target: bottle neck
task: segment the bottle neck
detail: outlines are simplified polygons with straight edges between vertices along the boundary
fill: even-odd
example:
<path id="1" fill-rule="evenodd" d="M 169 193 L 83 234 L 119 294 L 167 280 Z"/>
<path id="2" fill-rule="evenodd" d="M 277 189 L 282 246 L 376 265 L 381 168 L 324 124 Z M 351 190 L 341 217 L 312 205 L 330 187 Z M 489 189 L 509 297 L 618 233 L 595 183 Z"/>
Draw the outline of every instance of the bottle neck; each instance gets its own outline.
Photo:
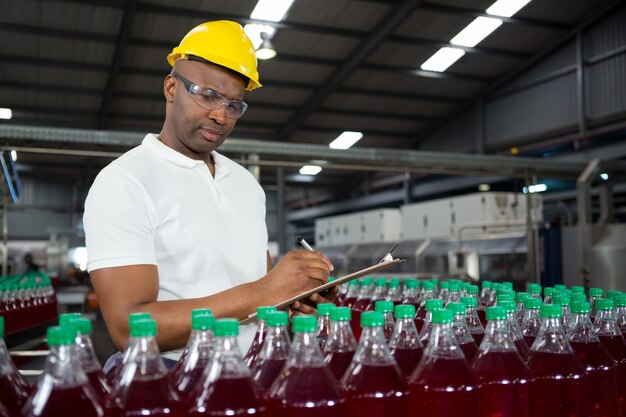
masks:
<path id="1" fill-rule="evenodd" d="M 325 352 L 353 352 L 357 349 L 358 345 L 351 328 L 349 321 L 339 320 L 331 320 L 330 328 L 324 349 Z"/>
<path id="2" fill-rule="evenodd" d="M 404 301 L 407 303 L 416 303 L 418 299 L 419 295 L 418 289 L 416 288 L 406 288 L 404 292 Z"/>
<path id="3" fill-rule="evenodd" d="M 576 313 L 571 316 L 569 340 L 570 342 L 585 343 L 590 343 L 599 342 L 599 338 L 593 328 L 593 325 L 588 314 L 586 313 Z"/>
<path id="4" fill-rule="evenodd" d="M 131 337 L 128 345 L 129 354 L 128 358 L 121 372 L 120 385 L 128 385 L 133 380 L 151 380 L 161 378 L 167 376 L 167 370 L 161 358 L 157 342 L 155 336 L 149 336 L 145 337 Z"/>
<path id="5" fill-rule="evenodd" d="M 371 299 L 374 292 L 374 287 L 371 285 L 367 285 L 369 286 L 362 287 L 359 293 L 358 299 Z"/>
<path id="6" fill-rule="evenodd" d="M 353 360 L 358 363 L 373 365 L 390 365 L 394 363 L 393 357 L 389 351 L 382 326 L 375 326 L 373 327 L 364 327 L 358 347 Z"/>
<path id="7" fill-rule="evenodd" d="M 389 342 L 389 348 L 420 348 L 422 347 L 417 330 L 415 326 L 414 318 L 397 318 L 393 334 Z"/>
<path id="8" fill-rule="evenodd" d="M 484 341 L 480 346 L 480 350 L 489 351 L 517 351 L 514 341 L 513 335 L 511 334 L 508 319 L 499 319 L 497 320 L 492 320 L 488 322 L 485 332 Z"/>
<path id="9" fill-rule="evenodd" d="M 401 299 L 400 288 L 398 287 L 390 287 L 385 297 L 386 300 L 393 301 L 398 301 Z"/>
<path id="10" fill-rule="evenodd" d="M 464 359 L 464 355 L 459 346 L 454 335 L 451 323 L 446 323 L 438 324 L 432 324 L 428 340 L 428 344 L 423 354 L 435 357 L 449 359 Z"/>
<path id="11" fill-rule="evenodd" d="M 531 349 L 534 350 L 549 353 L 573 354 L 573 351 L 568 341 L 561 323 L 561 318 L 541 318 L 541 327 L 534 343 Z"/>
<path id="12" fill-rule="evenodd" d="M 78 357 L 82 367 L 84 371 L 88 373 L 92 372 L 96 372 L 100 370 L 101 366 L 98 360 L 94 350 L 92 341 L 90 336 L 86 334 L 77 336 L 77 345 Z"/>
<path id="13" fill-rule="evenodd" d="M 614 336 L 621 335 L 621 332 L 616 322 L 613 310 L 597 310 L 594 322 L 594 327 L 598 336 Z"/>
<path id="14" fill-rule="evenodd" d="M 51 346 L 44 370 L 44 377 L 39 379 L 38 386 L 46 386 L 51 389 L 54 388 L 67 388 L 81 386 L 88 383 L 87 378 L 79 362 L 76 345 L 69 345 Z"/>
<path id="15" fill-rule="evenodd" d="M 233 335 L 227 336 L 216 336 L 216 345 L 214 360 L 210 362 L 209 379 L 214 380 L 223 377 L 246 377 L 250 375 L 250 371 L 245 364 L 238 345 L 237 336 Z"/>
<path id="16" fill-rule="evenodd" d="M 540 309 L 536 309 L 532 308 L 534 309 L 525 309 L 524 312 L 524 321 L 529 320 L 533 320 L 537 319 L 540 320 Z"/>
<path id="17" fill-rule="evenodd" d="M 324 358 L 321 352 L 315 332 L 295 332 L 294 339 L 291 347 L 292 351 L 288 361 L 288 366 L 295 367 L 320 367 L 325 366 Z"/>
<path id="18" fill-rule="evenodd" d="M 286 326 L 268 326 L 266 335 L 266 339 L 259 353 L 259 360 L 268 359 L 276 359 L 278 360 L 287 359 L 291 350 L 290 347 L 290 341 Z"/>

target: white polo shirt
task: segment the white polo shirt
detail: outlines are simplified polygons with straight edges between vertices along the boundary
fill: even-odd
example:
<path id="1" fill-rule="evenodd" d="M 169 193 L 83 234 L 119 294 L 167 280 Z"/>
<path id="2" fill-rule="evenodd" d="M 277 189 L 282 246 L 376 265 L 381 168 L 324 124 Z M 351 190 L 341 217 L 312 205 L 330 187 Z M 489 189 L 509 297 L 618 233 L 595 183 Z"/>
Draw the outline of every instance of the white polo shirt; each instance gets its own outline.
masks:
<path id="1" fill-rule="evenodd" d="M 267 270 L 266 254 L 268 238 L 265 220 L 265 194 L 256 180 L 245 168 L 216 152 L 211 153 L 216 164 L 214 178 L 205 162 L 191 159 L 165 145 L 154 134 L 147 134 L 141 145 L 120 156 L 100 172 L 90 190 L 85 203 L 84 221 L 89 271 L 111 267 L 141 264 L 153 264 L 157 266 L 159 278 L 158 301 L 205 297 L 255 280 L 265 275 Z M 254 337 L 255 325 L 241 327 L 239 342 L 244 355 Z M 164 353 L 165 357 L 177 359 L 181 350 Z"/>

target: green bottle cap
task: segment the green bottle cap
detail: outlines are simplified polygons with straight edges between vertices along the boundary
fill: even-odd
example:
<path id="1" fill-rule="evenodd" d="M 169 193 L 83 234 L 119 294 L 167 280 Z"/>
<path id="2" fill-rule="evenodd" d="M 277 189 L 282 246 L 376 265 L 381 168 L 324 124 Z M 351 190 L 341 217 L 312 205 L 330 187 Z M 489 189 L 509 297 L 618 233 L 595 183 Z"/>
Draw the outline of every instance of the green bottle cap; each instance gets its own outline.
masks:
<path id="1" fill-rule="evenodd" d="M 488 321 L 497 320 L 506 320 L 507 318 L 507 311 L 502 307 L 496 306 L 486 307 L 486 317 Z"/>
<path id="2" fill-rule="evenodd" d="M 82 317 L 80 313 L 64 313 L 59 315 L 59 326 L 61 326 L 65 325 L 74 320 L 78 319 Z"/>
<path id="3" fill-rule="evenodd" d="M 129 327 L 131 326 L 134 321 L 146 319 L 151 319 L 151 314 L 149 313 L 143 312 L 139 312 L 137 313 L 130 313 L 129 316 Z"/>
<path id="4" fill-rule="evenodd" d="M 460 289 L 460 283 L 456 282 L 450 282 L 449 287 L 450 291 L 453 292 L 458 292 Z"/>
<path id="5" fill-rule="evenodd" d="M 302 333 L 309 332 L 317 332 L 317 321 L 315 316 L 303 315 L 298 316 L 294 316 L 293 323 L 292 327 L 294 332 Z"/>
<path id="6" fill-rule="evenodd" d="M 554 287 L 555 289 L 564 290 L 567 288 L 566 285 L 562 284 L 558 284 L 554 285 Z"/>
<path id="7" fill-rule="evenodd" d="M 617 290 L 608 290 L 606 299 L 607 298 L 613 299 L 613 298 L 622 294 L 621 291 Z"/>
<path id="8" fill-rule="evenodd" d="M 585 294 L 585 290 L 584 287 L 580 286 L 574 286 L 571 288 L 574 293 L 580 293 Z"/>
<path id="9" fill-rule="evenodd" d="M 353 279 L 355 280 L 352 280 L 348 282 L 348 286 L 357 286 L 359 284 L 357 279 Z"/>
<path id="10" fill-rule="evenodd" d="M 194 316 L 201 315 L 213 315 L 212 310 L 207 308 L 201 308 L 199 309 L 193 309 L 191 313 L 191 314 L 192 320 Z"/>
<path id="11" fill-rule="evenodd" d="M 510 290 L 513 290 L 513 283 L 510 281 L 506 281 L 501 284 L 506 288 Z"/>
<path id="12" fill-rule="evenodd" d="M 450 282 L 448 281 L 442 281 L 444 282 L 440 282 L 439 285 L 440 289 L 449 289 L 450 287 Z"/>
<path id="13" fill-rule="evenodd" d="M 526 292 L 520 292 L 516 294 L 516 299 L 514 300 L 518 303 L 522 303 L 527 299 L 531 297 L 531 294 L 530 294 Z"/>
<path id="14" fill-rule="evenodd" d="M 490 289 L 492 286 L 492 282 L 487 280 L 483 280 L 485 281 L 482 281 L 482 288 L 485 289 Z"/>
<path id="15" fill-rule="evenodd" d="M 561 306 L 569 306 L 570 304 L 570 299 L 567 295 L 563 294 L 561 294 L 559 295 L 554 297 L 554 304 Z"/>
<path id="16" fill-rule="evenodd" d="M 270 306 L 261 306 L 257 308 L 257 320 L 265 320 L 267 316 L 268 313 L 271 312 L 277 311 L 276 307 Z"/>
<path id="17" fill-rule="evenodd" d="M 465 304 L 458 302 L 453 302 L 448 304 L 446 308 L 451 310 L 455 315 L 465 315 L 466 308 Z"/>
<path id="18" fill-rule="evenodd" d="M 431 322 L 434 324 L 452 323 L 453 321 L 453 312 L 450 310 L 444 309 L 438 308 L 440 309 L 434 309 L 432 312 L 432 317 Z"/>
<path id="19" fill-rule="evenodd" d="M 370 277 L 367 277 L 363 279 L 361 283 L 361 286 L 366 287 L 364 286 L 368 286 L 374 283 L 374 278 Z"/>
<path id="20" fill-rule="evenodd" d="M 89 319 L 81 317 L 81 318 L 74 319 L 71 323 L 75 326 L 77 331 L 79 335 L 91 335 L 92 333 L 92 323 Z"/>
<path id="21" fill-rule="evenodd" d="M 501 302 L 508 301 L 513 301 L 515 300 L 515 296 L 513 294 L 507 293 L 506 294 L 502 294 L 497 296 L 497 302 L 498 306 Z"/>
<path id="22" fill-rule="evenodd" d="M 571 308 L 572 313 L 579 314 L 586 314 L 590 313 L 591 308 L 590 307 L 590 303 L 585 301 L 581 301 L 583 302 L 576 302 L 572 303 Z"/>
<path id="23" fill-rule="evenodd" d="M 429 299 L 431 300 L 426 300 L 425 305 L 425 310 L 428 311 L 432 311 L 435 309 L 439 308 L 443 308 L 443 300 L 439 299 Z"/>
<path id="24" fill-rule="evenodd" d="M 510 290 L 510 289 L 504 286 L 501 286 L 496 289 L 496 295 L 498 296 L 508 294 L 512 294 L 514 297 L 514 291 Z"/>
<path id="25" fill-rule="evenodd" d="M 543 291 L 544 296 L 553 296 L 554 294 L 555 289 L 551 287 L 545 287 L 544 286 Z"/>
<path id="26" fill-rule="evenodd" d="M 47 343 L 50 347 L 54 346 L 67 345 L 71 345 L 75 343 L 77 333 L 75 327 L 66 325 L 65 327 L 58 326 L 52 327 L 47 328 Z"/>
<path id="27" fill-rule="evenodd" d="M 529 292 L 532 294 L 541 294 L 542 286 L 536 283 L 529 283 L 527 287 Z"/>
<path id="28" fill-rule="evenodd" d="M 516 310 L 516 303 L 513 301 L 501 301 L 503 302 L 498 302 L 498 306 L 503 307 L 507 312 L 511 312 L 511 311 L 515 312 Z"/>
<path id="29" fill-rule="evenodd" d="M 215 319 L 213 327 L 215 336 L 221 337 L 225 337 L 236 336 L 239 334 L 239 320 L 232 318 L 223 318 L 219 319 Z M 315 317 L 311 317 L 315 322 Z M 294 322 L 295 324 L 295 317 Z"/>
<path id="30" fill-rule="evenodd" d="M 157 332 L 157 328 L 156 321 L 152 319 L 139 319 L 132 322 L 130 326 L 130 337 L 152 337 L 156 336 Z"/>
<path id="31" fill-rule="evenodd" d="M 469 294 L 476 295 L 479 293 L 479 289 L 477 285 L 469 285 L 467 288 L 467 293 Z"/>
<path id="32" fill-rule="evenodd" d="M 400 286 L 401 282 L 402 281 L 398 278 L 392 278 L 389 283 L 389 288 L 397 288 Z"/>
<path id="33" fill-rule="evenodd" d="M 469 307 L 477 307 L 478 303 L 478 301 L 476 297 L 462 297 L 461 300 L 462 303 L 465 304 L 466 308 Z"/>
<path id="34" fill-rule="evenodd" d="M 561 318 L 562 316 L 562 310 L 561 306 L 552 304 L 542 304 L 541 309 L 541 317 L 544 318 Z"/>
<path id="35" fill-rule="evenodd" d="M 414 305 L 407 304 L 405 305 L 399 305 L 395 306 L 395 317 L 396 319 L 405 318 L 414 318 L 416 313 Z"/>
<path id="36" fill-rule="evenodd" d="M 616 307 L 622 307 L 626 306 L 626 296 L 625 294 L 621 294 L 621 295 L 615 297 L 613 300 Z"/>
<path id="37" fill-rule="evenodd" d="M 532 298 L 532 297 L 524 301 L 524 308 L 527 309 L 540 309 L 542 304 L 542 300 L 537 298 Z"/>
<path id="38" fill-rule="evenodd" d="M 360 319 L 362 327 L 376 327 L 384 325 L 384 318 L 383 313 L 376 311 L 368 311 L 362 313 Z"/>
<path id="39" fill-rule="evenodd" d="M 604 293 L 603 289 L 601 288 L 591 288 L 589 291 L 589 295 L 592 297 L 602 297 Z"/>
<path id="40" fill-rule="evenodd" d="M 330 319 L 334 321 L 350 321 L 351 319 L 351 311 L 349 307 L 338 307 L 334 309 L 332 309 L 330 315 Z"/>
<path id="41" fill-rule="evenodd" d="M 434 284 L 431 282 L 425 281 L 422 285 L 424 289 L 424 290 L 429 291 L 433 291 L 435 288 L 435 284 Z"/>
<path id="42" fill-rule="evenodd" d="M 337 278 L 338 277 L 331 276 L 328 278 L 328 282 L 334 282 Z"/>
<path id="43" fill-rule="evenodd" d="M 605 298 L 601 298 L 596 300 L 594 305 L 596 310 L 612 310 L 614 307 L 614 301 L 610 299 Z"/>
<path id="44" fill-rule="evenodd" d="M 375 283 L 375 286 L 378 287 L 383 287 L 387 285 L 387 281 L 386 278 L 378 278 Z"/>
<path id="45" fill-rule="evenodd" d="M 393 312 L 394 307 L 394 303 L 391 301 L 376 301 L 375 304 L 375 311 L 378 312 L 385 313 L 389 312 Z"/>
<path id="46" fill-rule="evenodd" d="M 5 328 L 4 317 L 2 316 L 0 316 L 0 340 L 3 339 L 4 339 L 4 334 Z"/>
<path id="47" fill-rule="evenodd" d="M 336 308 L 336 305 L 332 303 L 319 303 L 321 304 L 317 304 L 317 308 L 318 316 L 329 316 L 331 311 L 331 310 Z"/>
<path id="48" fill-rule="evenodd" d="M 215 320 L 213 314 L 209 314 L 205 313 L 206 314 L 198 314 L 192 317 L 192 330 L 201 331 L 209 330 L 213 329 Z"/>
<path id="49" fill-rule="evenodd" d="M 570 299 L 572 305 L 576 302 L 583 302 L 587 301 L 586 295 L 583 293 L 573 293 Z"/>
<path id="50" fill-rule="evenodd" d="M 404 283 L 405 288 L 409 288 L 413 289 L 418 287 L 419 286 L 419 282 L 417 280 L 411 279 L 406 279 L 405 278 Z"/>
<path id="51" fill-rule="evenodd" d="M 289 321 L 288 317 L 288 313 L 284 311 L 276 311 L 268 314 L 266 321 L 267 325 L 275 327 L 280 326 L 288 326 Z"/>

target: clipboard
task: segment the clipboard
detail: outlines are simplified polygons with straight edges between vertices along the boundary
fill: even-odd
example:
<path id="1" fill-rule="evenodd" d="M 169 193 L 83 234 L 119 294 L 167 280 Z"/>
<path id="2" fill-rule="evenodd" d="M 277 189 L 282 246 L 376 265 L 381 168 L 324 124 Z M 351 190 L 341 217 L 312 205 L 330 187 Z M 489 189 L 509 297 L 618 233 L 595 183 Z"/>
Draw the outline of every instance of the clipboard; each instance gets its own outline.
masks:
<path id="1" fill-rule="evenodd" d="M 389 266 L 397 264 L 404 261 L 403 259 L 395 258 L 397 259 L 385 260 L 377 264 L 341 277 L 331 282 L 324 284 L 295 296 L 274 305 L 278 310 L 282 309 L 292 304 L 297 301 L 301 300 L 315 294 L 360 277 L 376 272 Z M 240 321 L 240 325 L 248 324 L 256 320 L 257 313 L 253 313 L 246 318 Z"/>

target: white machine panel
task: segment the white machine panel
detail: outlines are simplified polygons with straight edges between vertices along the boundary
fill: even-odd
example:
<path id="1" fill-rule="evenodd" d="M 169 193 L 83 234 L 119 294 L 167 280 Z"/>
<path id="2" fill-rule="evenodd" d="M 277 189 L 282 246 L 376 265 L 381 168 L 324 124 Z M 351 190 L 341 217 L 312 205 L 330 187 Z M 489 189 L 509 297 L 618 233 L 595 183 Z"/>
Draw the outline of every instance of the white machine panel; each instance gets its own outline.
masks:
<path id="1" fill-rule="evenodd" d="M 315 226 L 316 246 L 320 247 L 329 246 L 346 245 L 362 243 L 395 242 L 399 241 L 400 229 L 400 213 L 398 209 L 381 209 L 361 212 L 319 219 L 315 221 Z"/>

